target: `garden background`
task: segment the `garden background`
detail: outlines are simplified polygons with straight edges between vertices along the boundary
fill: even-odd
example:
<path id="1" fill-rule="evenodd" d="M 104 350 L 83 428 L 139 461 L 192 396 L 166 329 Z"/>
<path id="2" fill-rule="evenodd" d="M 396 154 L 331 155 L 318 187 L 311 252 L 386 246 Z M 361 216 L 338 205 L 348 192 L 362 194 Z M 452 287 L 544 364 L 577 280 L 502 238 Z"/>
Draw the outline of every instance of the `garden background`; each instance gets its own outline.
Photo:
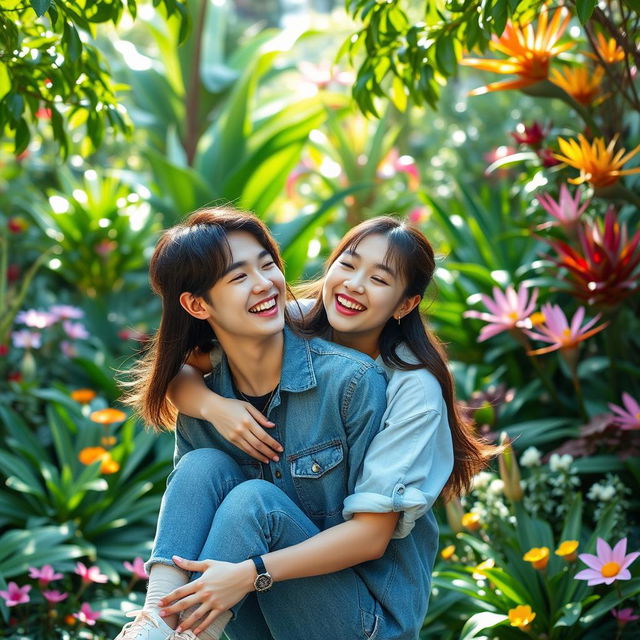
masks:
<path id="1" fill-rule="evenodd" d="M 375 215 L 393 214 L 419 225 L 439 253 L 439 268 L 422 310 L 448 349 L 460 399 L 482 433 L 506 444 L 505 452 L 462 500 L 437 506 L 441 538 L 430 606 L 421 638 L 637 638 L 640 585 L 639 543 L 640 449 L 639 271 L 640 131 L 638 0 L 569 0 L 545 4 L 537 0 L 374 1 L 228 0 L 2 0 L 0 9 L 0 436 L 0 638 L 111 638 L 145 594 L 141 560 L 149 554 L 161 495 L 171 466 L 172 436 L 151 434 L 120 405 L 116 374 L 127 370 L 157 324 L 160 310 L 147 282 L 147 261 L 159 232 L 200 206 L 231 202 L 264 218 L 281 244 L 289 282 L 318 275 L 323 259 L 349 227 Z"/>

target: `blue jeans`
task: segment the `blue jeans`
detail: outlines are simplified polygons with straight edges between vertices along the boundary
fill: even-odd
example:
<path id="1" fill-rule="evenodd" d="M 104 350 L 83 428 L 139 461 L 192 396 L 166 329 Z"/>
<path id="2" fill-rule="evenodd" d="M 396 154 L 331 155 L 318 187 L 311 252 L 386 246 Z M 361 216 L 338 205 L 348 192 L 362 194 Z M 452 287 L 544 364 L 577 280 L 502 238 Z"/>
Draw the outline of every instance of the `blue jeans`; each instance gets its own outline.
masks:
<path id="1" fill-rule="evenodd" d="M 197 449 L 184 455 L 172 473 L 163 499 L 153 551 L 147 567 L 159 562 L 172 565 L 171 556 L 177 555 L 190 559 L 211 559 L 232 562 L 240 562 L 256 556 L 297 544 L 317 534 L 320 530 L 281 489 L 270 483 L 259 479 L 246 480 L 238 464 L 229 455 L 214 449 Z M 225 632 L 233 640 L 326 640 L 336 638 L 343 640 L 369 640 L 376 637 L 381 615 L 379 606 L 361 579 L 352 568 L 321 576 L 277 582 L 267 593 L 251 593 L 231 609 L 234 615 Z"/>

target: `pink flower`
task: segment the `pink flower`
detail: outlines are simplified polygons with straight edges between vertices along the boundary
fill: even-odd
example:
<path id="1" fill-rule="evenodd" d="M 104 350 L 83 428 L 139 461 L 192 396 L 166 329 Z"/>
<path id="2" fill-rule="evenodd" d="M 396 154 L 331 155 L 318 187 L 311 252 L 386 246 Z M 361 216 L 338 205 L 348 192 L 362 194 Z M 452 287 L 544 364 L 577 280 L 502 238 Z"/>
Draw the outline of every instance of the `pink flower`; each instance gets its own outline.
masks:
<path id="1" fill-rule="evenodd" d="M 590 201 L 588 200 L 580 206 L 580 202 L 581 194 L 579 189 L 576 190 L 575 197 L 572 197 L 566 185 L 562 183 L 558 201 L 556 201 L 548 194 L 543 193 L 536 197 L 541 206 L 553 217 L 559 222 L 550 224 L 559 224 L 566 227 L 574 226 L 588 205 Z"/>
<path id="2" fill-rule="evenodd" d="M 50 307 L 50 313 L 56 316 L 60 320 L 64 320 L 79 319 L 84 316 L 84 311 L 80 308 L 69 305 L 54 305 Z"/>
<path id="3" fill-rule="evenodd" d="M 98 243 L 94 246 L 94 250 L 100 257 L 105 258 L 117 248 L 117 242 L 111 240 L 103 239 Z"/>
<path id="4" fill-rule="evenodd" d="M 98 566 L 94 566 L 87 568 L 82 562 L 77 562 L 75 570 L 75 573 L 81 576 L 84 583 L 89 583 L 93 582 L 98 583 L 106 583 L 109 578 L 105 575 L 100 573 L 100 570 Z"/>
<path id="5" fill-rule="evenodd" d="M 77 350 L 71 342 L 65 340 L 60 343 L 60 349 L 64 356 L 68 358 L 73 358 L 77 356 Z"/>
<path id="6" fill-rule="evenodd" d="M 86 624 L 90 626 L 94 626 L 97 620 L 101 617 L 101 613 L 97 611 L 93 611 L 88 603 L 83 603 L 79 612 L 73 614 L 73 617 Z"/>
<path id="7" fill-rule="evenodd" d="M 611 613 L 618 621 L 618 623 L 621 627 L 630 622 L 640 619 L 640 616 L 634 615 L 632 607 L 620 609 L 618 610 L 612 608 Z"/>
<path id="8" fill-rule="evenodd" d="M 409 212 L 407 217 L 412 224 L 417 224 L 421 222 L 427 218 L 427 213 L 425 209 L 421 207 L 416 207 Z"/>
<path id="9" fill-rule="evenodd" d="M 522 326 L 535 307 L 538 293 L 538 289 L 534 289 L 529 301 L 526 285 L 520 285 L 517 293 L 512 285 L 509 285 L 504 293 L 497 287 L 493 287 L 493 299 L 483 293 L 481 300 L 490 313 L 479 312 L 473 310 L 464 312 L 463 317 L 478 318 L 488 323 L 481 331 L 478 340 L 481 342 L 502 332 Z"/>
<path id="10" fill-rule="evenodd" d="M 67 320 L 63 321 L 63 328 L 68 337 L 72 339 L 86 339 L 90 336 L 87 330 L 81 323 L 73 323 Z"/>
<path id="11" fill-rule="evenodd" d="M 46 590 L 41 592 L 46 600 L 51 603 L 58 603 L 64 601 L 68 597 L 68 593 L 62 593 L 57 590 Z"/>
<path id="12" fill-rule="evenodd" d="M 391 178 L 400 173 L 405 173 L 408 177 L 408 185 L 410 189 L 416 189 L 419 185 L 419 173 L 414 158 L 408 155 L 404 155 L 400 156 L 397 148 L 392 148 L 379 166 L 377 172 L 377 176 L 381 178 Z"/>
<path id="13" fill-rule="evenodd" d="M 125 561 L 123 564 L 125 568 L 131 572 L 139 579 L 145 579 L 149 577 L 145 570 L 144 566 L 144 562 L 141 557 L 136 557 L 132 563 Z"/>
<path id="14" fill-rule="evenodd" d="M 20 588 L 14 581 L 8 583 L 8 587 L 6 591 L 0 591 L 0 596 L 5 600 L 5 604 L 8 608 L 23 603 L 31 602 L 28 594 L 31 589 L 31 585 L 26 585 Z"/>
<path id="15" fill-rule="evenodd" d="M 580 554 L 579 557 L 589 568 L 577 573 L 574 579 L 587 580 L 589 586 L 604 584 L 610 585 L 616 580 L 631 580 L 631 575 L 627 567 L 639 556 L 640 552 L 634 552 L 626 555 L 627 539 L 626 537 L 619 541 L 613 549 L 601 538 L 597 538 L 597 555 L 587 554 Z"/>
<path id="16" fill-rule="evenodd" d="M 32 328 L 43 329 L 55 324 L 58 320 L 56 316 L 48 312 L 40 311 L 33 309 L 19 312 L 16 316 L 16 321 Z"/>
<path id="17" fill-rule="evenodd" d="M 622 397 L 625 409 L 610 402 L 608 407 L 616 414 L 612 422 L 623 430 L 635 430 L 640 429 L 640 404 L 631 396 L 627 392 L 623 392 Z"/>
<path id="18" fill-rule="evenodd" d="M 546 304 L 541 307 L 545 322 L 536 326 L 540 332 L 526 331 L 528 336 L 551 344 L 551 346 L 531 351 L 528 355 L 540 355 L 560 349 L 570 349 L 607 327 L 608 322 L 593 329 L 590 328 L 600 319 L 600 313 L 581 327 L 585 312 L 584 307 L 580 307 L 575 313 L 569 326 L 567 318 L 559 305 Z"/>
<path id="19" fill-rule="evenodd" d="M 132 340 L 140 342 L 146 342 L 149 338 L 147 334 L 134 328 L 122 328 L 117 334 L 120 339 L 125 340 Z"/>
<path id="20" fill-rule="evenodd" d="M 41 334 L 24 329 L 19 331 L 13 332 L 11 335 L 14 347 L 28 349 L 32 348 L 36 349 L 41 347 Z"/>
<path id="21" fill-rule="evenodd" d="M 51 582 L 63 578 L 63 574 L 54 572 L 55 571 L 51 565 L 45 565 L 40 569 L 33 567 L 29 567 L 29 577 L 38 580 L 41 588 L 46 587 Z"/>

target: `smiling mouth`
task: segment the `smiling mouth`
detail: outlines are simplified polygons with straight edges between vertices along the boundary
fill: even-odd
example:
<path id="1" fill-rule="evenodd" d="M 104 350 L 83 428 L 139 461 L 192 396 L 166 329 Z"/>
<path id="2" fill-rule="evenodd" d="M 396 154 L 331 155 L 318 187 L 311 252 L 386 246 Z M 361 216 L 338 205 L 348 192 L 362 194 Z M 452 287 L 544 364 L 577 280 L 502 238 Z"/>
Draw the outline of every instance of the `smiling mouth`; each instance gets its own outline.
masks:
<path id="1" fill-rule="evenodd" d="M 274 310 L 277 306 L 277 295 L 271 296 L 271 298 L 264 300 L 249 308 L 249 312 L 255 314 L 267 313 Z"/>
<path id="2" fill-rule="evenodd" d="M 366 310 L 367 308 L 351 299 L 347 298 L 342 295 L 338 294 L 336 298 L 338 304 L 348 310 L 354 312 L 360 312 Z"/>

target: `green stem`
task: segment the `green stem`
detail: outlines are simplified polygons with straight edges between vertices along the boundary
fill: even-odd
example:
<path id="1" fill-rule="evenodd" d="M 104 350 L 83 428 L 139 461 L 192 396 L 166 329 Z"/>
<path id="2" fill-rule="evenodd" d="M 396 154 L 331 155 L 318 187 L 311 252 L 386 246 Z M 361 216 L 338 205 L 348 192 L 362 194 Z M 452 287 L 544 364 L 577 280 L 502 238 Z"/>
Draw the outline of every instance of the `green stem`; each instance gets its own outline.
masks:
<path id="1" fill-rule="evenodd" d="M 587 422 L 589 418 L 584 401 L 584 397 L 579 380 L 575 366 L 572 370 L 572 380 L 578 402 L 578 406 L 580 413 L 582 419 Z"/>

